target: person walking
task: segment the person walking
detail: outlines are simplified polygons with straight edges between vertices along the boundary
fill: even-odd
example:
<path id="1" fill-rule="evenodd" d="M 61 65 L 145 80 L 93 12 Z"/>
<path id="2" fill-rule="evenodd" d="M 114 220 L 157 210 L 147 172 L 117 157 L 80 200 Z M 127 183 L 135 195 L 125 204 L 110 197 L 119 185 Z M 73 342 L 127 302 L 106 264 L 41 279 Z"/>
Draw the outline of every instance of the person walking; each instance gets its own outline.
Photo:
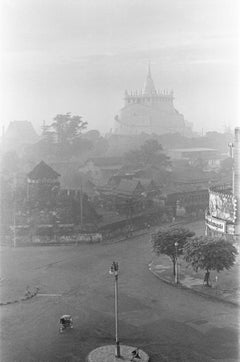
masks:
<path id="1" fill-rule="evenodd" d="M 210 273 L 207 269 L 207 273 L 206 271 L 204 278 L 204 282 L 206 286 L 210 287 L 209 280 L 210 282 Z"/>

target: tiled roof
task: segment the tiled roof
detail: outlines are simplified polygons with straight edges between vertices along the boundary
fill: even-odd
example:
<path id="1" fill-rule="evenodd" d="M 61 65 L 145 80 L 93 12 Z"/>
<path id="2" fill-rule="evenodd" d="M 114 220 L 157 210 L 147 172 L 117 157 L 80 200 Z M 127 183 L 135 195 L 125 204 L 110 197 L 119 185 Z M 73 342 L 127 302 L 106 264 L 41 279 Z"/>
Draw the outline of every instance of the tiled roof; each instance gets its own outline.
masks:
<path id="1" fill-rule="evenodd" d="M 43 161 L 40 162 L 40 163 L 36 165 L 34 169 L 27 175 L 28 177 L 29 178 L 33 180 L 46 179 L 56 179 L 61 175 L 55 171 L 48 165 Z"/>
<path id="2" fill-rule="evenodd" d="M 137 189 L 138 188 L 144 190 L 143 186 L 141 184 L 138 180 L 132 180 L 122 179 L 116 189 L 115 192 L 119 194 L 129 194 L 129 195 L 134 193 Z"/>
<path id="3" fill-rule="evenodd" d="M 139 181 L 143 187 L 147 190 L 151 190 L 159 188 L 158 187 L 155 183 L 153 179 L 141 178 L 134 178 L 133 180 Z"/>

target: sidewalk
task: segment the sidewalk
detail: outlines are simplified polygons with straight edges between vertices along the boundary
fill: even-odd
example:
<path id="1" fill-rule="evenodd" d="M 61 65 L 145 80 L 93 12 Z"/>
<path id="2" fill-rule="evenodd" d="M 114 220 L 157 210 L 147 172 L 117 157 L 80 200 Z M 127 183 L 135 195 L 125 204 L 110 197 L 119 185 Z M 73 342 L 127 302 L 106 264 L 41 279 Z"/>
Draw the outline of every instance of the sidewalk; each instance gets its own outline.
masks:
<path id="1" fill-rule="evenodd" d="M 240 258 L 238 257 L 234 266 L 228 271 L 225 270 L 219 273 L 212 271 L 210 274 L 211 284 L 210 288 L 203 285 L 204 271 L 194 272 L 191 267 L 187 265 L 185 261 L 181 258 L 179 258 L 178 267 L 178 278 L 180 284 L 176 285 L 173 276 L 173 266 L 169 257 L 162 255 L 162 256 L 154 258 L 151 264 L 149 264 L 149 270 L 157 277 L 166 283 L 183 288 L 186 288 L 201 295 L 234 305 L 240 305 L 240 293 L 239 282 L 240 262 Z"/>

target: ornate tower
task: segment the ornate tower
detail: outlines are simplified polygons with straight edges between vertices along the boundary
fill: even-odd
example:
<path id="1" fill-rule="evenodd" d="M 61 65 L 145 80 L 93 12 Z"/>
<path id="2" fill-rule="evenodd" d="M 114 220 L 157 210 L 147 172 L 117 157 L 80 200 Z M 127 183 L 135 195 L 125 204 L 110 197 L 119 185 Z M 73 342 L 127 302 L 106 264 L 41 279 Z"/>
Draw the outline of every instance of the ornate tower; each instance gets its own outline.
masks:
<path id="1" fill-rule="evenodd" d="M 144 86 L 143 91 L 143 95 L 146 96 L 156 95 L 157 93 L 156 89 L 155 88 L 154 83 L 152 79 L 150 65 L 149 63 L 148 67 L 148 71 Z"/>
<path id="2" fill-rule="evenodd" d="M 165 90 L 161 92 L 157 91 L 154 84 L 151 73 L 150 65 L 149 64 L 147 74 L 143 89 L 140 91 L 129 92 L 125 90 L 124 103 L 124 107 L 120 110 L 120 114 L 115 117 L 116 122 L 115 125 L 115 133 L 123 135 L 134 135 L 143 133 L 154 134 L 176 133 L 185 134 L 187 127 L 186 127 L 183 115 L 178 112 L 174 107 L 173 100 L 173 91 L 169 92 Z"/>

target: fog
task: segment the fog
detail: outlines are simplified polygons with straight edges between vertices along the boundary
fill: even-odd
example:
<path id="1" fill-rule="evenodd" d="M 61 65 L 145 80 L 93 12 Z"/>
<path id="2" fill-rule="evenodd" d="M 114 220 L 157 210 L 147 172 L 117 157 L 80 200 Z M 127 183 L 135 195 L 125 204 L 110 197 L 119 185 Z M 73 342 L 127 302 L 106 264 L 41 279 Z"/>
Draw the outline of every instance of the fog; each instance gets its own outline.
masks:
<path id="1" fill-rule="evenodd" d="M 157 89 L 174 89 L 176 107 L 194 126 L 194 130 L 223 130 L 224 125 L 233 127 L 237 124 L 238 116 L 237 104 L 239 83 L 238 76 L 238 8 L 237 1 L 221 0 L 171 0 L 131 0 L 102 1 L 46 0 L 6 0 L 1 2 L 2 44 L 2 91 L 1 122 L 6 126 L 13 120 L 30 120 L 39 133 L 42 121 L 50 122 L 57 113 L 71 112 L 82 116 L 89 124 L 89 129 L 97 128 L 102 132 L 107 132 L 113 127 L 114 117 L 123 105 L 124 89 L 142 89 L 148 64 L 151 60 L 152 74 Z"/>

